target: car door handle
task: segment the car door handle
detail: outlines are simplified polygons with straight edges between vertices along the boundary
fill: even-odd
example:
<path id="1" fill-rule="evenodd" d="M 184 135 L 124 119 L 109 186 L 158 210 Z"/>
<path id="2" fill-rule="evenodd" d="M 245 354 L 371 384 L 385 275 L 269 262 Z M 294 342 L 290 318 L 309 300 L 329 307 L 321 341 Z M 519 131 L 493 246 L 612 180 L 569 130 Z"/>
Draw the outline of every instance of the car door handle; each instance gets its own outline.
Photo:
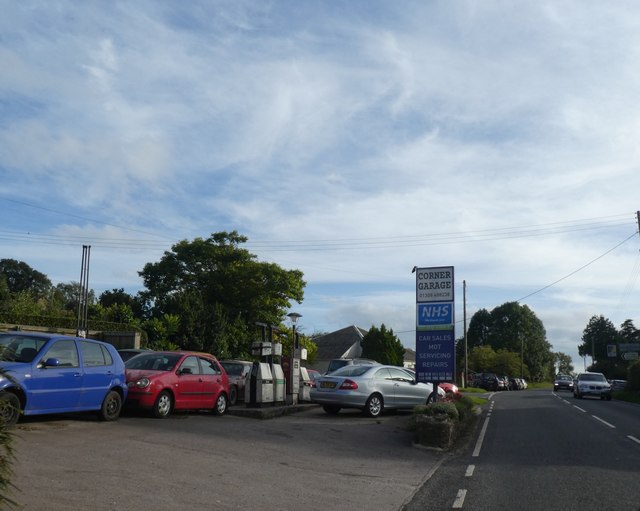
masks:
<path id="1" fill-rule="evenodd" d="M 80 373 L 74 373 L 73 376 L 75 377 L 79 377 L 83 375 Z"/>

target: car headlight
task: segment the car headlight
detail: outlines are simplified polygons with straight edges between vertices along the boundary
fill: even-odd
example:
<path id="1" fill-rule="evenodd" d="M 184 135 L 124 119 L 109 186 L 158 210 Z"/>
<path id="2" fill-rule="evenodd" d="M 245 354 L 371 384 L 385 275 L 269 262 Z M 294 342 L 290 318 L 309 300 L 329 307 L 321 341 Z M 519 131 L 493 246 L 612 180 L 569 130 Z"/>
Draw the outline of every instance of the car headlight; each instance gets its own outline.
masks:
<path id="1" fill-rule="evenodd" d="M 134 382 L 134 387 L 142 389 L 147 387 L 150 385 L 150 381 L 148 378 L 144 377 Z"/>

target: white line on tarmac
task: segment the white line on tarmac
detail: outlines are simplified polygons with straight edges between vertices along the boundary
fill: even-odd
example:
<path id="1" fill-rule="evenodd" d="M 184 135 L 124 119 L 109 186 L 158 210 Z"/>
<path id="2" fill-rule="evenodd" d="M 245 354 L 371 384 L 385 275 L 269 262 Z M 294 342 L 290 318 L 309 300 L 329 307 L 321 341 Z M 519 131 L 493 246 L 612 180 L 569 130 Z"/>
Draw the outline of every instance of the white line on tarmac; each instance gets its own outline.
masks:
<path id="1" fill-rule="evenodd" d="M 611 428 L 613 428 L 615 429 L 616 427 L 610 423 L 594 415 L 592 415 L 592 417 L 604 424 Z"/>
<path id="2" fill-rule="evenodd" d="M 484 423 L 480 434 L 477 441 L 473 452 L 472 457 L 478 457 L 480 452 L 489 421 L 490 417 L 487 417 Z"/>
<path id="3" fill-rule="evenodd" d="M 633 436 L 629 435 L 628 434 L 628 438 L 637 443 L 640 444 L 640 440 L 637 438 Z"/>
<path id="4" fill-rule="evenodd" d="M 471 477 L 473 474 L 475 469 L 475 465 L 469 465 L 467 468 L 465 475 L 465 477 Z"/>
<path id="5" fill-rule="evenodd" d="M 458 492 L 455 500 L 452 507 L 455 509 L 463 508 L 464 500 L 465 499 L 467 490 L 465 489 L 460 489 Z"/>
<path id="6" fill-rule="evenodd" d="M 579 407 L 575 405 L 574 404 L 574 408 L 575 408 L 580 411 L 584 413 L 586 413 L 586 410 Z"/>

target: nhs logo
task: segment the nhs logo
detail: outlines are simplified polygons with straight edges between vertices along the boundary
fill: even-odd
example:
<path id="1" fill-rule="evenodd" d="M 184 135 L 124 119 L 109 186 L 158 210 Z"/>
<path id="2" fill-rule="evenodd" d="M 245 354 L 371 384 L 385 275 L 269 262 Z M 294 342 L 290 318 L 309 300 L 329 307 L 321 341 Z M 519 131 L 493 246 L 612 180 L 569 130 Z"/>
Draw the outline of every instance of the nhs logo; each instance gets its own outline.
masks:
<path id="1" fill-rule="evenodd" d="M 417 327 L 432 327 L 449 325 L 453 324 L 453 302 L 446 302 L 444 303 L 418 303 L 417 312 Z"/>

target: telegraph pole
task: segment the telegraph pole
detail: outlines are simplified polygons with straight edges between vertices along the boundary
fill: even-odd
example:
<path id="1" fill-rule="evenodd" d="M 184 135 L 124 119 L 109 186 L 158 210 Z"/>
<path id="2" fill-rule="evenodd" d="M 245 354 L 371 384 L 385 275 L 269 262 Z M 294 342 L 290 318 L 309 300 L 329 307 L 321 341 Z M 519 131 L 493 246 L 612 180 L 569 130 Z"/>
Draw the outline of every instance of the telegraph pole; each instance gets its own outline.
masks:
<path id="1" fill-rule="evenodd" d="M 463 323 L 464 333 L 465 362 L 464 379 L 462 383 L 464 387 L 467 387 L 468 369 L 468 354 L 467 331 L 467 322 L 466 299 L 466 280 L 463 280 Z"/>

